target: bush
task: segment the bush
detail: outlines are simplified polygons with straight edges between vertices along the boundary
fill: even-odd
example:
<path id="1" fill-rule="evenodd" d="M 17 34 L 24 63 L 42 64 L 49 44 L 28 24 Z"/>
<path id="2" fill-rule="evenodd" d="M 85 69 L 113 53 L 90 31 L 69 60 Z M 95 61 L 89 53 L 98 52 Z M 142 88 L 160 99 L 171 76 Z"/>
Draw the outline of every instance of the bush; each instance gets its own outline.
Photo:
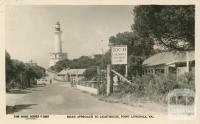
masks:
<path id="1" fill-rule="evenodd" d="M 94 67 L 87 68 L 83 75 L 85 75 L 83 76 L 87 79 L 85 80 L 95 80 L 97 77 L 97 67 L 94 66 Z"/>
<path id="2" fill-rule="evenodd" d="M 185 73 L 179 77 L 178 77 L 177 81 L 179 88 L 187 88 L 192 90 L 195 91 L 195 77 L 194 73 L 190 72 L 189 73 Z"/>
<path id="3" fill-rule="evenodd" d="M 140 98 L 145 98 L 151 100 L 151 101 L 162 102 L 166 103 L 166 97 L 169 91 L 179 88 L 188 88 L 192 90 L 195 90 L 195 85 L 194 74 L 191 72 L 187 73 L 186 73 L 178 77 L 177 76 L 172 74 L 167 76 L 163 75 L 156 75 L 150 74 L 137 77 L 133 80 L 133 84 L 129 84 L 125 82 L 122 82 L 118 87 L 119 90 L 113 94 L 115 94 L 114 97 L 122 98 L 126 96 L 127 94 L 131 94 L 133 96 Z"/>
<path id="4" fill-rule="evenodd" d="M 10 54 L 6 52 L 6 85 L 6 91 L 9 91 L 9 89 L 14 88 L 24 88 L 31 87 L 34 83 L 35 85 L 35 80 L 40 78 L 44 76 L 45 76 L 45 69 L 42 67 L 36 65 L 32 65 L 24 63 L 18 60 L 11 59 Z"/>

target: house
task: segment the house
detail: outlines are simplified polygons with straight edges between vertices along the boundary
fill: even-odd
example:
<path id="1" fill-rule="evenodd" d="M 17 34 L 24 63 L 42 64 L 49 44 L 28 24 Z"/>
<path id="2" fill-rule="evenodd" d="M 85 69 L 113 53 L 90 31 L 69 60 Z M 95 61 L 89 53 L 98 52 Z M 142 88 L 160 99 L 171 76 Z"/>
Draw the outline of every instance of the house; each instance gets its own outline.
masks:
<path id="1" fill-rule="evenodd" d="M 64 69 L 57 74 L 57 79 L 64 81 L 72 81 L 77 80 L 77 81 L 85 79 L 84 78 L 84 73 L 86 69 Z"/>
<path id="2" fill-rule="evenodd" d="M 65 69 L 61 70 L 58 74 L 57 72 L 56 79 L 58 80 L 65 81 L 69 81 L 68 69 Z"/>
<path id="3" fill-rule="evenodd" d="M 157 74 L 164 74 L 166 75 L 171 74 L 175 74 L 178 76 L 186 72 L 193 71 L 194 73 L 195 63 L 195 52 L 193 51 L 183 51 L 179 52 L 175 51 L 170 51 L 168 52 L 164 52 L 156 54 L 150 57 L 145 60 L 144 60 L 143 64 L 144 68 L 143 70 L 143 74 L 150 74 L 148 73 Z"/>

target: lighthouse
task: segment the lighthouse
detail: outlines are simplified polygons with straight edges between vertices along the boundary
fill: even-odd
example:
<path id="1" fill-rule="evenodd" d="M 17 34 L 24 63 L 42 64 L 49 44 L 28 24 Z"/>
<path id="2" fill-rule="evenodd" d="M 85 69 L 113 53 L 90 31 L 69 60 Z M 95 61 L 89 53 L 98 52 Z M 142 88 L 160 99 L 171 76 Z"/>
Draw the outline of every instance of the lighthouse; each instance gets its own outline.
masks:
<path id="1" fill-rule="evenodd" d="M 67 53 L 64 53 L 62 50 L 62 32 L 61 27 L 59 22 L 57 22 L 55 26 L 54 33 L 54 52 L 50 53 L 50 58 L 49 67 L 53 66 L 59 61 L 65 59 L 67 59 Z"/>
<path id="2" fill-rule="evenodd" d="M 61 36 L 62 32 L 60 28 L 60 24 L 58 21 L 55 26 L 55 30 L 54 41 L 55 45 L 54 43 L 55 48 L 54 52 L 57 53 L 62 53 L 62 41 Z"/>

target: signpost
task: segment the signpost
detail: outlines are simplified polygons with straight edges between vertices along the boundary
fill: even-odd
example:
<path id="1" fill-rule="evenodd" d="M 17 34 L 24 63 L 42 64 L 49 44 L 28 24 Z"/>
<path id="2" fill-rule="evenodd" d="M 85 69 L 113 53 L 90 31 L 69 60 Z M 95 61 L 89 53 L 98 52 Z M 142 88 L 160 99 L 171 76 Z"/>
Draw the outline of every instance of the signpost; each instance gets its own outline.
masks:
<path id="1" fill-rule="evenodd" d="M 125 77 L 128 77 L 128 73 L 127 60 L 127 45 L 120 45 L 116 46 L 112 46 L 111 49 L 111 64 L 114 65 L 125 65 L 125 71 L 126 69 L 125 73 Z"/>
<path id="2" fill-rule="evenodd" d="M 111 64 L 114 65 L 118 65 L 127 64 L 127 46 L 125 45 L 121 45 L 119 46 L 112 46 L 111 49 Z"/>
<path id="3" fill-rule="evenodd" d="M 111 50 L 111 64 L 109 65 L 107 65 L 107 88 L 106 90 L 107 96 L 111 94 L 113 89 L 113 78 L 112 80 L 113 76 L 111 71 L 112 69 L 112 65 L 125 65 L 125 71 L 126 69 L 125 75 L 126 79 L 128 77 L 128 73 L 127 69 L 128 71 L 127 64 L 127 45 L 114 45 L 116 46 L 109 45 Z"/>

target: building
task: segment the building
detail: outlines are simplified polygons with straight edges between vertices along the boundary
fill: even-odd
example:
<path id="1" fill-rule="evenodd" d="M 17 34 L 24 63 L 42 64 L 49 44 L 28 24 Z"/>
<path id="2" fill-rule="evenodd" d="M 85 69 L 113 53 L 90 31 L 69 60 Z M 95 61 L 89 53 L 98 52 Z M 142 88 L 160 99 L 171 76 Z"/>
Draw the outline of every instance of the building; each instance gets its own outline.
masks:
<path id="1" fill-rule="evenodd" d="M 60 24 L 58 21 L 55 26 L 54 39 L 54 52 L 50 53 L 50 58 L 49 67 L 54 66 L 56 63 L 57 62 L 64 59 L 67 59 L 67 53 L 63 53 L 62 50 L 62 37 L 61 39 L 62 31 L 60 25 Z"/>
<path id="2" fill-rule="evenodd" d="M 164 74 L 166 75 L 171 74 L 175 74 L 178 76 L 186 72 L 194 71 L 195 63 L 195 52 L 193 51 L 183 51 L 179 52 L 172 51 L 168 52 L 164 52 L 156 54 L 152 56 L 145 60 L 144 59 L 143 66 L 144 66 L 143 73 L 146 74 L 152 73 L 153 74 Z"/>
<path id="3" fill-rule="evenodd" d="M 58 80 L 67 81 L 76 81 L 74 80 L 79 81 L 84 79 L 84 72 L 87 70 L 85 69 L 64 69 L 57 74 L 57 78 Z"/>

